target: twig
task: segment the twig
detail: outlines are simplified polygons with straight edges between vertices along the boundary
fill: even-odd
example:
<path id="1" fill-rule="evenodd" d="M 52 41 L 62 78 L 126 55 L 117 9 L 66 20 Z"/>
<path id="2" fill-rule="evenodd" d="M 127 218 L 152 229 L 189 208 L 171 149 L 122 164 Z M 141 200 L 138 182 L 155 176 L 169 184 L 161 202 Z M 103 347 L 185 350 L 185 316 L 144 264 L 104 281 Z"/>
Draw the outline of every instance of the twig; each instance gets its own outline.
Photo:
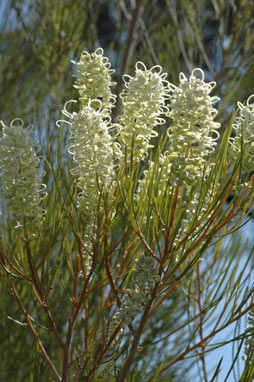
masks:
<path id="1" fill-rule="evenodd" d="M 11 287 L 13 294 L 14 295 L 21 310 L 22 311 L 26 321 L 27 326 L 30 330 L 33 336 L 38 343 L 39 347 L 44 358 L 48 364 L 55 376 L 59 382 L 63 382 L 55 367 L 49 357 L 37 334 L 30 320 L 29 316 L 20 299 L 16 289 L 13 281 L 11 281 Z"/>
<path id="2" fill-rule="evenodd" d="M 136 7 L 133 13 L 129 28 L 128 37 L 125 48 L 122 61 L 119 75 L 119 79 L 121 79 L 123 75 L 128 67 L 131 60 L 134 47 L 134 34 L 138 24 L 144 0 L 138 0 L 137 3 Z M 121 90 L 122 84 L 120 80 L 119 80 L 117 86 L 116 92 L 117 96 L 119 95 Z M 117 113 L 117 104 L 115 109 Z"/>
<path id="3" fill-rule="evenodd" d="M 118 382 L 125 382 L 125 379 L 128 374 L 130 368 L 135 355 L 138 347 L 143 330 L 147 321 L 152 304 L 157 292 L 157 289 L 159 284 L 157 283 L 152 293 L 151 299 L 148 302 L 146 306 L 142 317 L 140 323 L 138 330 L 137 330 L 128 356 L 121 372 L 119 378 Z"/>
<path id="4" fill-rule="evenodd" d="M 160 374 L 168 369 L 173 365 L 179 361 L 183 360 L 188 353 L 200 347 L 202 347 L 202 344 L 212 337 L 216 336 L 215 335 L 223 330 L 234 322 L 238 320 L 244 315 L 251 309 L 253 308 L 254 304 L 254 303 L 251 303 L 246 309 L 232 320 L 229 321 L 222 326 L 216 330 L 214 330 L 208 335 L 195 345 L 191 346 L 188 345 L 184 351 L 165 366 L 161 369 L 160 369 L 158 373 Z M 154 377 L 154 375 L 152 375 L 147 382 L 152 382 Z"/>

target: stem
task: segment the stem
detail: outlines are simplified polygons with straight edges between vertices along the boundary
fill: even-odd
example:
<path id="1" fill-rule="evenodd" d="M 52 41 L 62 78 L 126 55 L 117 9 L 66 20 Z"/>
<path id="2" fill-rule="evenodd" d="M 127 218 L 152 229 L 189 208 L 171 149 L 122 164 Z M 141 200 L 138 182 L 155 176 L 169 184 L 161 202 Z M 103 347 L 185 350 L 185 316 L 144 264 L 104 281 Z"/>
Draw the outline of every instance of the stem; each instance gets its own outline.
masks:
<path id="1" fill-rule="evenodd" d="M 19 306 L 25 318 L 27 326 L 30 330 L 32 334 L 39 346 L 41 352 L 45 360 L 49 366 L 56 378 L 57 378 L 58 382 L 63 382 L 55 367 L 50 359 L 37 334 L 32 324 L 28 314 L 21 301 L 16 289 L 13 281 L 11 281 L 11 287 L 13 294 L 16 299 Z"/>
<path id="2" fill-rule="evenodd" d="M 129 355 L 127 358 L 121 373 L 120 374 L 118 382 L 125 382 L 125 379 L 127 376 L 132 363 L 135 355 L 138 348 L 141 336 L 146 323 L 149 316 L 149 312 L 156 294 L 159 283 L 158 285 L 157 283 L 153 291 L 151 298 L 147 304 L 144 311 L 138 330 L 137 330 L 130 350 Z"/>
<path id="3" fill-rule="evenodd" d="M 91 370 L 90 369 L 89 375 L 92 375 L 97 368 L 98 366 L 109 349 L 116 336 L 120 330 L 122 325 L 121 326 L 121 322 L 116 328 L 113 333 L 106 347 L 103 349 L 102 350 L 96 359 L 96 363 Z"/>
<path id="4" fill-rule="evenodd" d="M 207 382 L 208 382 L 207 374 L 206 361 L 205 356 L 206 344 L 203 340 L 203 331 L 204 317 L 201 313 L 200 316 L 200 321 L 198 330 L 200 338 L 201 343 L 202 352 L 200 355 L 200 359 L 202 364 L 204 376 L 204 381 Z M 197 264 L 196 270 L 198 289 L 198 293 L 197 302 L 199 310 L 199 314 L 200 313 L 204 310 L 203 309 L 201 301 L 201 296 L 202 290 L 200 276 L 200 269 L 199 271 L 200 264 Z"/>
<path id="5" fill-rule="evenodd" d="M 233 319 L 229 321 L 222 326 L 216 330 L 212 330 L 212 332 L 201 340 L 201 341 L 196 344 L 192 346 L 188 345 L 184 351 L 165 366 L 161 369 L 159 371 L 157 375 L 155 376 L 158 376 L 163 372 L 170 368 L 171 366 L 180 361 L 184 360 L 185 356 L 190 352 L 200 347 L 202 347 L 203 343 L 207 342 L 210 338 L 215 336 L 215 335 L 223 330 L 234 322 L 238 320 L 243 316 L 251 309 L 253 308 L 254 304 L 252 302 L 249 306 Z M 148 382 L 152 382 L 154 377 L 154 375 L 153 375 L 146 381 Z"/>
<path id="6" fill-rule="evenodd" d="M 28 233 L 27 231 L 25 219 L 24 220 L 24 232 L 26 241 L 25 244 L 28 261 L 32 277 L 33 284 L 34 284 L 37 291 L 38 291 L 40 298 L 40 304 L 43 305 L 43 301 L 44 299 L 42 291 L 37 277 L 37 273 L 33 264 L 31 251 L 28 238 Z"/>
<path id="7" fill-rule="evenodd" d="M 134 34 L 137 27 L 141 12 L 144 0 L 138 0 L 137 3 L 136 7 L 133 13 L 129 28 L 128 37 L 126 44 L 126 46 L 124 52 L 119 75 L 119 79 L 121 79 L 123 75 L 128 67 L 130 60 L 131 62 L 132 55 L 134 48 Z M 116 92 L 117 96 L 119 95 L 121 90 L 122 84 L 120 80 L 117 82 L 117 87 Z M 118 106 L 118 104 L 116 104 L 115 112 L 117 112 Z M 119 97 L 117 97 L 118 101 Z"/>
<path id="8" fill-rule="evenodd" d="M 85 281 L 80 297 L 78 301 L 77 302 L 73 295 L 73 303 L 71 316 L 69 319 L 68 329 L 66 337 L 66 341 L 64 347 L 63 355 L 62 374 L 62 382 L 67 382 L 68 374 L 68 370 L 70 365 L 69 362 L 69 353 L 72 335 L 73 330 L 78 314 L 80 310 L 85 297 L 87 293 L 87 289 L 89 281 L 91 276 L 94 271 L 96 264 L 96 257 L 94 257 L 92 267 Z"/>
<path id="9" fill-rule="evenodd" d="M 122 61 L 121 70 L 120 72 L 121 76 L 125 73 L 125 71 L 128 66 L 131 59 L 131 54 L 133 50 L 134 38 L 134 33 L 137 27 L 142 7 L 144 0 L 138 0 L 136 7 L 133 13 L 132 19 L 130 25 L 127 43 L 126 44 L 126 48 L 124 52 L 124 56 Z"/>
<path id="10" fill-rule="evenodd" d="M 160 268 L 160 271 L 161 273 L 163 268 L 162 268 L 164 261 L 168 254 L 169 248 L 169 242 L 172 229 L 174 224 L 174 220 L 176 209 L 178 198 L 179 191 L 179 187 L 178 185 L 175 189 L 175 191 L 173 199 L 172 208 L 171 212 L 169 225 L 167 233 L 165 240 L 163 252 L 163 257 Z"/>
<path id="11" fill-rule="evenodd" d="M 33 264 L 31 251 L 28 239 L 28 234 L 25 223 L 25 219 L 24 222 L 24 230 L 26 241 L 26 249 L 28 261 L 32 276 L 32 285 L 34 285 L 38 293 L 38 295 L 34 293 L 35 296 L 40 305 L 44 310 L 46 314 L 51 325 L 51 329 L 52 329 L 56 337 L 59 344 L 63 349 L 64 345 L 64 344 L 60 336 L 56 327 L 55 322 L 48 307 L 46 303 L 46 300 L 41 289 L 40 285 L 38 280 L 37 273 Z"/>
<path id="12" fill-rule="evenodd" d="M 68 374 L 69 364 L 68 366 L 69 358 L 69 349 L 70 345 L 71 335 L 70 336 L 68 331 L 67 339 L 63 354 L 62 374 L 62 377 L 61 382 L 67 382 L 68 380 Z M 71 330 L 70 335 L 72 332 Z"/>

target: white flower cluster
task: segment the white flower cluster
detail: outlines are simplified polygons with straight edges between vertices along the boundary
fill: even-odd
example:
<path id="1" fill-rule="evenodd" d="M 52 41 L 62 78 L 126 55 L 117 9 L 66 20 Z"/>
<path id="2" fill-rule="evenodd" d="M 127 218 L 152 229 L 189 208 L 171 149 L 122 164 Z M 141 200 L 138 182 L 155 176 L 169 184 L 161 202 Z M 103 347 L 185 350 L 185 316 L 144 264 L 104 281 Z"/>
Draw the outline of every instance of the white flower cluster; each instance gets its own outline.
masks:
<path id="1" fill-rule="evenodd" d="M 65 108 L 63 112 L 70 120 L 69 125 L 71 136 L 68 140 L 67 147 L 68 152 L 73 155 L 75 166 L 71 171 L 73 175 L 77 176 L 78 180 L 78 186 L 81 190 L 78 196 L 78 207 L 88 216 L 95 215 L 101 195 L 106 194 L 111 195 L 114 184 L 114 146 L 112 142 L 112 138 L 109 133 L 110 126 L 110 118 L 105 118 L 105 111 L 100 108 L 96 111 L 93 107 L 94 102 L 101 102 L 94 100 L 90 100 L 87 106 L 83 106 L 81 110 L 77 113 L 69 113 Z M 115 143 L 115 149 L 117 153 L 118 148 Z"/>
<path id="2" fill-rule="evenodd" d="M 252 365 L 254 362 L 254 335 L 252 335 L 247 337 L 246 336 L 245 343 L 244 354 L 243 359 L 245 360 L 249 359 L 248 360 Z M 247 333 L 250 329 L 253 330 L 254 326 L 254 309 L 251 309 L 248 314 L 247 324 L 246 331 Z"/>
<path id="3" fill-rule="evenodd" d="M 254 171 L 254 95 L 251 95 L 248 99 L 245 107 L 242 103 L 238 102 L 238 106 L 240 111 L 240 115 L 236 119 L 236 123 L 232 126 L 236 131 L 235 137 L 230 137 L 229 140 L 230 145 L 229 155 L 233 160 L 237 160 L 239 157 L 239 155 L 243 155 L 242 162 L 242 171 L 250 172 Z"/>
<path id="4" fill-rule="evenodd" d="M 42 173 L 38 167 L 40 160 L 36 153 L 36 146 L 38 149 L 38 144 L 34 142 L 30 134 L 32 128 L 23 128 L 23 121 L 20 119 L 16 119 L 11 122 L 10 127 L 3 124 L 2 135 L 0 138 L 0 174 L 2 189 L 7 205 L 17 220 L 20 227 L 23 223 L 24 218 L 27 224 L 32 224 L 40 223 L 43 219 L 44 212 L 40 205 L 41 199 L 47 195 L 44 191 L 46 186 L 41 184 L 41 179 Z"/>
<path id="5" fill-rule="evenodd" d="M 102 109 L 106 109 L 109 113 L 116 102 L 116 96 L 112 94 L 111 89 L 116 83 L 112 81 L 111 76 L 114 72 L 107 58 L 103 56 L 103 48 L 98 48 L 91 54 L 85 51 L 82 54 L 79 62 L 77 63 L 73 61 L 72 62 L 77 65 L 76 81 L 74 86 L 79 90 L 81 104 L 87 105 L 90 100 L 94 99 L 100 100 L 102 105 Z M 99 104 L 93 103 L 93 107 L 95 108 Z"/>
<path id="6" fill-rule="evenodd" d="M 123 146 L 127 146 L 127 153 L 129 154 L 133 146 L 134 152 L 134 156 L 137 160 L 146 155 L 148 148 L 153 147 L 148 143 L 152 137 L 157 136 L 157 133 L 153 130 L 155 126 L 166 123 L 164 119 L 159 116 L 169 111 L 165 104 L 169 97 L 169 83 L 165 79 L 168 74 L 162 72 L 161 66 L 154 66 L 149 71 L 142 62 L 137 62 L 135 69 L 135 76 L 131 77 L 127 75 L 122 76 L 126 87 L 120 95 L 123 106 L 123 114 L 119 117 L 120 127 L 120 140 Z"/>
<path id="7" fill-rule="evenodd" d="M 203 70 L 197 68 L 192 71 L 191 75 L 188 80 L 182 72 L 180 75 L 180 82 L 179 87 L 170 84 L 171 93 L 169 106 L 170 110 L 167 114 L 172 120 L 172 124 L 167 131 L 168 139 L 168 143 L 167 150 L 160 157 L 160 169 L 156 171 L 160 173 L 160 180 L 154 192 L 157 197 L 164 194 L 167 187 L 176 186 L 182 186 L 178 195 L 177 211 L 182 214 L 184 212 L 176 239 L 180 239 L 187 233 L 188 229 L 200 202 L 201 186 L 202 182 L 200 180 L 207 175 L 213 165 L 212 161 L 207 161 L 216 144 L 219 134 L 217 130 L 221 125 L 213 120 L 218 111 L 211 106 L 218 101 L 218 97 L 211 97 L 210 93 L 215 86 L 215 82 L 205 83 Z M 151 176 L 154 163 L 149 160 L 149 171 L 145 169 L 143 179 L 140 180 L 136 195 L 136 200 L 140 201 L 140 196 L 146 188 L 149 183 L 147 176 Z M 199 217 L 205 212 L 211 196 L 208 192 L 206 198 L 206 202 L 200 207 Z M 190 191 L 196 184 L 196 190 L 193 194 L 191 202 L 189 204 L 190 195 Z M 206 165 L 206 173 L 203 172 Z"/>
<path id="8" fill-rule="evenodd" d="M 80 111 L 72 113 L 68 112 L 66 108 L 69 103 L 78 101 L 71 101 L 67 102 L 62 113 L 69 119 L 63 122 L 68 123 L 71 136 L 67 141 L 67 150 L 73 157 L 75 166 L 70 172 L 77 177 L 77 183 L 80 190 L 77 201 L 78 207 L 84 214 L 86 219 L 86 233 L 83 239 L 84 250 L 82 255 L 84 260 L 84 265 L 86 269 L 86 274 L 90 272 L 92 263 L 93 248 L 91 236 L 93 236 L 94 230 L 94 219 L 97 214 L 102 208 L 105 200 L 110 203 L 113 199 L 113 192 L 115 184 L 115 172 L 114 168 L 118 158 L 121 154 L 120 145 L 116 143 L 111 134 L 115 127 L 111 122 L 110 114 L 116 100 L 116 96 L 112 94 L 111 87 L 115 85 L 111 78 L 111 76 L 114 72 L 107 58 L 103 56 L 103 50 L 99 48 L 92 53 L 83 52 L 78 63 L 73 62 L 77 67 L 76 81 L 74 87 L 78 89 L 80 97 Z"/>
<path id="9" fill-rule="evenodd" d="M 168 130 L 169 146 L 168 158 L 171 164 L 171 181 L 178 185 L 182 185 L 183 183 L 192 184 L 195 179 L 202 177 L 203 173 L 203 167 L 210 152 L 214 150 L 219 134 L 217 130 L 221 125 L 213 120 L 217 114 L 217 110 L 212 107 L 214 103 L 218 102 L 219 98 L 215 96 L 211 98 L 210 93 L 217 83 L 214 82 L 204 83 L 204 74 L 201 69 L 197 68 L 192 71 L 191 75 L 188 80 L 183 73 L 180 73 L 180 83 L 178 87 L 170 84 L 172 93 L 170 97 L 170 110 L 168 115 L 172 120 L 172 124 Z"/>
<path id="10" fill-rule="evenodd" d="M 141 312 L 142 312 L 144 304 L 146 304 L 150 297 L 150 291 L 155 287 L 155 283 L 161 280 L 154 265 L 154 261 L 151 256 L 142 254 L 139 259 L 135 260 L 136 264 L 136 268 L 132 272 L 130 286 L 125 292 L 126 293 L 124 301 L 118 311 L 113 318 L 114 324 L 116 324 L 122 321 L 126 325 L 130 324 L 133 319 Z"/>

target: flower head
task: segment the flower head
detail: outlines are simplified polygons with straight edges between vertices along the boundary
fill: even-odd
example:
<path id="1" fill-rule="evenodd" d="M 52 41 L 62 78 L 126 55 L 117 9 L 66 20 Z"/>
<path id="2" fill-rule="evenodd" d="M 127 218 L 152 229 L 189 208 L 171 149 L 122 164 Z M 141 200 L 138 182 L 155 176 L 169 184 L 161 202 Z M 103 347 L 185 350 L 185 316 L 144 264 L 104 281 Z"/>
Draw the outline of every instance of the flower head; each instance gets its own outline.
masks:
<path id="1" fill-rule="evenodd" d="M 3 125 L 2 135 L 0 138 L 0 171 L 2 190 L 6 200 L 7 205 L 17 219 L 20 225 L 25 217 L 26 223 L 37 223 L 42 221 L 44 211 L 41 208 L 40 203 L 45 194 L 44 190 L 46 186 L 41 184 L 41 172 L 38 168 L 40 160 L 36 153 L 38 145 L 33 140 L 30 135 L 31 129 L 23 129 L 23 121 L 19 119 L 14 119 L 9 126 Z"/>
<path id="2" fill-rule="evenodd" d="M 96 99 L 101 100 L 102 108 L 110 112 L 115 103 L 116 97 L 111 91 L 111 87 L 115 85 L 115 82 L 112 82 L 111 76 L 114 72 L 107 58 L 103 56 L 103 48 L 97 48 L 94 53 L 90 54 L 85 51 L 82 54 L 78 63 L 72 62 L 77 65 L 76 81 L 74 86 L 79 90 L 80 100 L 83 105 L 88 105 L 89 100 Z M 93 107 L 97 107 L 99 105 L 93 102 Z"/>
<path id="3" fill-rule="evenodd" d="M 73 155 L 75 166 L 72 170 L 72 174 L 78 176 L 78 185 L 81 191 L 78 196 L 78 207 L 82 210 L 89 216 L 95 213 L 101 194 L 106 194 L 112 197 L 112 191 L 114 184 L 114 149 L 117 156 L 118 150 L 118 146 L 114 144 L 111 136 L 109 130 L 111 126 L 109 117 L 105 118 L 107 111 L 101 109 L 101 105 L 100 101 L 92 100 L 77 113 L 70 114 L 65 107 L 64 114 L 70 118 L 69 126 L 71 135 L 67 145 L 67 150 Z M 100 107 L 95 109 L 94 105 L 100 103 Z"/>
<path id="4" fill-rule="evenodd" d="M 240 111 L 239 115 L 236 119 L 236 123 L 232 126 L 236 131 L 235 137 L 230 137 L 229 140 L 231 146 L 229 152 L 230 156 L 233 160 L 237 160 L 239 157 L 239 155 L 243 155 L 242 162 L 242 170 L 249 172 L 254 171 L 254 95 L 251 95 L 248 99 L 245 107 L 242 103 L 238 102 L 238 106 Z M 243 147 L 243 152 L 241 151 Z"/>
<path id="5" fill-rule="evenodd" d="M 197 68 L 192 71 L 191 75 L 188 80 L 183 73 L 180 73 L 180 83 L 178 87 L 171 84 L 170 109 L 168 115 L 172 120 L 172 124 L 168 130 L 169 144 L 169 159 L 172 164 L 171 172 L 176 184 L 181 183 L 184 181 L 191 184 L 198 177 L 202 176 L 203 167 L 206 162 L 209 155 L 214 149 L 216 142 L 219 137 L 217 130 L 221 125 L 213 121 L 218 111 L 211 106 L 218 101 L 218 97 L 211 97 L 210 93 L 217 83 L 213 82 L 207 83 L 204 80 L 204 74 L 201 69 Z"/>
<path id="6" fill-rule="evenodd" d="M 122 144 L 126 146 L 130 152 L 134 141 L 134 150 L 136 150 L 136 158 L 146 155 L 148 148 L 150 147 L 149 142 L 151 138 L 158 134 L 153 130 L 155 126 L 162 124 L 166 121 L 159 115 L 164 114 L 168 111 L 165 103 L 169 96 L 169 84 L 165 79 L 168 74 L 162 72 L 161 66 L 155 66 L 149 70 L 146 67 L 142 62 L 137 62 L 135 69 L 135 76 L 131 77 L 127 75 L 122 76 L 125 83 L 125 88 L 120 95 L 122 99 L 123 109 L 123 114 L 119 117 L 120 126 L 120 140 Z"/>

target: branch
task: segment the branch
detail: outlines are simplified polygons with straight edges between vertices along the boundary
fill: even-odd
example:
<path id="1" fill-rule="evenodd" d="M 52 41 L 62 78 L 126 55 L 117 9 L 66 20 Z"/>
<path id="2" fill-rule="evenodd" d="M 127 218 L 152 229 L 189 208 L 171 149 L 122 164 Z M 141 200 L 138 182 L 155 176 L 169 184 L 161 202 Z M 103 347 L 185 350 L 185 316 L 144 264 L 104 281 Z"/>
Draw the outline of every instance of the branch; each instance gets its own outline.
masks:
<path id="1" fill-rule="evenodd" d="M 119 381 L 120 382 L 125 382 L 125 379 L 128 374 L 130 368 L 140 342 L 140 339 L 144 329 L 146 323 L 149 316 L 149 313 L 154 299 L 156 295 L 157 289 L 159 284 L 156 284 L 156 285 L 153 291 L 151 298 L 148 302 L 145 308 L 140 324 L 133 341 L 130 351 L 123 368 L 120 374 Z"/>
<path id="2" fill-rule="evenodd" d="M 35 330 L 31 322 L 28 314 L 21 301 L 14 284 L 12 280 L 11 282 L 11 287 L 13 294 L 16 299 L 19 306 L 25 318 L 27 326 L 30 330 L 33 336 L 38 343 L 41 352 L 44 358 L 52 371 L 59 382 L 63 382 L 55 367 L 50 359 Z"/>
<path id="3" fill-rule="evenodd" d="M 134 35 L 135 31 L 137 28 L 143 6 L 143 4 L 144 0 L 138 0 L 137 3 L 136 7 L 133 13 L 129 28 L 128 37 L 125 48 L 122 61 L 119 75 L 119 79 L 120 79 L 117 84 L 116 94 L 119 95 L 121 90 L 122 84 L 121 79 L 123 75 L 126 71 L 132 58 L 132 54 L 134 49 L 134 42 L 135 44 Z M 117 111 L 117 104 L 115 110 Z M 118 96 L 117 99 L 119 99 Z"/>
<path id="4" fill-rule="evenodd" d="M 254 303 L 251 303 L 245 310 L 233 319 L 224 324 L 224 325 L 216 330 L 214 330 L 208 335 L 196 344 L 192 346 L 188 345 L 186 349 L 181 354 L 176 357 L 169 363 L 157 372 L 159 373 L 155 376 L 157 376 L 168 369 L 173 365 L 179 361 L 183 360 L 188 353 L 200 347 L 202 347 L 205 342 L 212 337 L 216 336 L 215 335 L 223 330 L 234 322 L 238 320 L 244 315 L 251 309 L 253 308 L 254 304 Z M 154 375 L 153 375 L 149 378 L 148 382 L 152 382 L 154 377 Z"/>

